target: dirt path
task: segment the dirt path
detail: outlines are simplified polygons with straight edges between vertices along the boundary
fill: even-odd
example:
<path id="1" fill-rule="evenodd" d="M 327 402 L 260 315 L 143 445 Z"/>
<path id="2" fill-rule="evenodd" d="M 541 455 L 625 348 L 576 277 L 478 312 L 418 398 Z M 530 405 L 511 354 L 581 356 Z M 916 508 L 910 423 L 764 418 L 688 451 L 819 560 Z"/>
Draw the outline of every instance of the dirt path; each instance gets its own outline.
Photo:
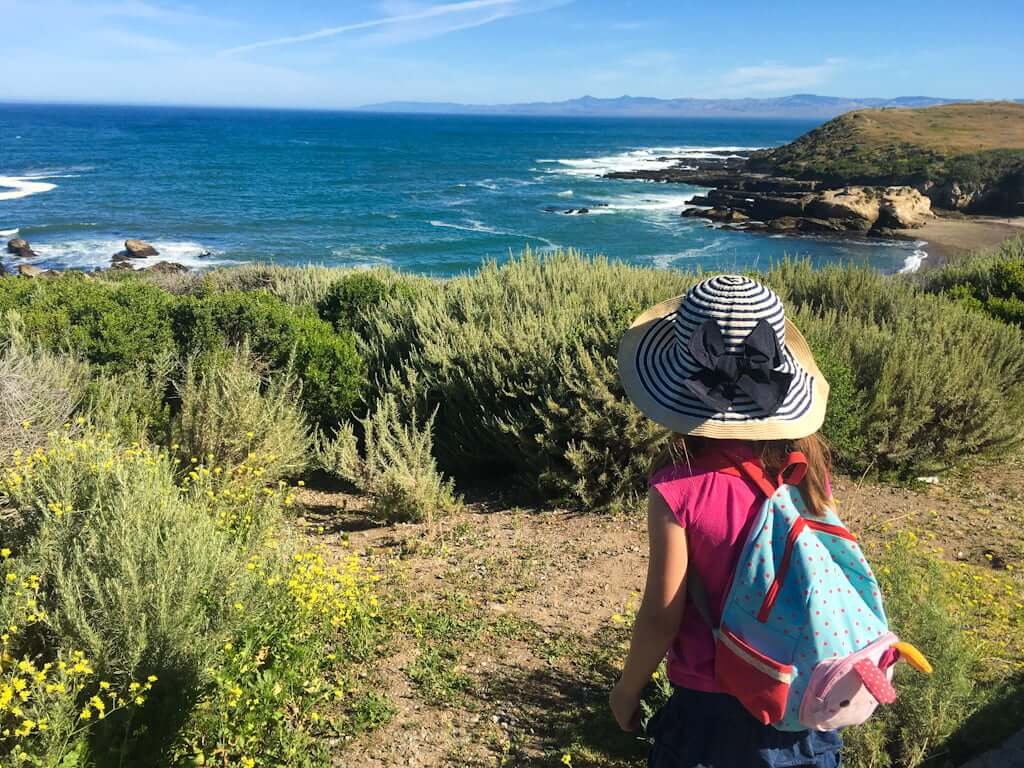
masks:
<path id="1" fill-rule="evenodd" d="M 332 549 L 365 551 L 383 576 L 381 587 L 392 626 L 378 684 L 396 709 L 388 725 L 354 738 L 339 755 L 337 764 L 351 767 L 545 765 L 642 766 L 646 744 L 617 730 L 606 711 L 605 698 L 628 639 L 628 615 L 638 599 L 646 566 L 646 539 L 642 514 L 618 518 L 471 505 L 457 515 L 432 525 L 380 526 L 364 515 L 360 498 L 340 493 L 305 491 L 307 533 Z M 837 478 L 835 485 L 841 516 L 869 542 L 907 529 L 942 546 L 946 556 L 989 568 L 1024 568 L 1024 463 L 1016 459 L 999 467 L 986 467 L 911 489 Z"/>

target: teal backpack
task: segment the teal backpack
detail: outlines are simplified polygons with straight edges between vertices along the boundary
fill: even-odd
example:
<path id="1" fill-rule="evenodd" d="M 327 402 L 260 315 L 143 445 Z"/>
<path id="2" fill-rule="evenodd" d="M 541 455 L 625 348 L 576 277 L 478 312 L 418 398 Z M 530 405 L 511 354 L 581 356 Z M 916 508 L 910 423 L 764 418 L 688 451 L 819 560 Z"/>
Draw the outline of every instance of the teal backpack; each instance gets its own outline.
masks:
<path id="1" fill-rule="evenodd" d="M 830 509 L 819 517 L 810 513 L 798 488 L 807 470 L 807 460 L 802 454 L 792 453 L 774 483 L 758 462 L 729 457 L 732 464 L 718 470 L 749 479 L 766 498 L 753 522 L 724 601 L 720 626 L 715 627 L 715 677 L 719 689 L 736 697 L 755 718 L 782 731 L 829 730 L 860 724 L 871 716 L 879 704 L 891 704 L 897 696 L 892 684 L 893 665 L 902 658 L 924 673 L 931 671 L 926 659 L 912 646 L 899 640 L 888 627 L 878 584 L 854 537 Z M 698 577 L 690 579 L 690 592 L 701 614 L 711 623 L 705 593 Z"/>

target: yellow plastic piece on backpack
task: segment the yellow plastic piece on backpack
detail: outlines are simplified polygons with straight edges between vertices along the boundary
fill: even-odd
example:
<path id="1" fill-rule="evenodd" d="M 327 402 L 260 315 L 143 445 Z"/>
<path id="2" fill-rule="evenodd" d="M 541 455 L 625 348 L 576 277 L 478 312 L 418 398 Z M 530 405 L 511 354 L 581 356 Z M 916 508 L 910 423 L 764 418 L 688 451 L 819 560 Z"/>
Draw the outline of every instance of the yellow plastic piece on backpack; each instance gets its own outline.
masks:
<path id="1" fill-rule="evenodd" d="M 932 674 L 933 668 L 923 654 L 915 647 L 909 643 L 900 641 L 892 645 L 900 654 L 913 668 L 925 674 Z"/>

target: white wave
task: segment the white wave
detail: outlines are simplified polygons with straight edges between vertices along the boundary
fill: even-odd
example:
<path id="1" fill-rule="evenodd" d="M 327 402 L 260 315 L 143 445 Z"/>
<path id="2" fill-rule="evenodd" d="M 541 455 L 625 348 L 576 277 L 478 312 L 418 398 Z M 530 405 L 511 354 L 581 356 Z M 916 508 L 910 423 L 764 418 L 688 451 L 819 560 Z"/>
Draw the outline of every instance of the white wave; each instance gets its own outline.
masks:
<path id="1" fill-rule="evenodd" d="M 56 188 L 56 184 L 35 180 L 30 177 L 0 176 L 0 189 L 6 188 L 12 191 L 0 192 L 0 200 L 10 200 L 22 198 L 50 191 Z"/>
<path id="2" fill-rule="evenodd" d="M 556 194 L 557 197 L 563 197 L 565 198 L 572 197 L 574 194 L 573 190 L 565 190 Z"/>
<path id="3" fill-rule="evenodd" d="M 19 232 L 19 228 L 15 228 L 11 229 L 5 230 L 0 230 L 0 237 L 12 237 L 16 236 Z"/>
<path id="4" fill-rule="evenodd" d="M 650 212 L 661 211 L 672 211 L 679 213 L 684 209 L 692 198 L 698 194 L 696 191 L 691 193 L 654 195 L 645 194 L 626 195 L 611 199 L 607 205 L 591 210 L 630 211 Z"/>
<path id="5" fill-rule="evenodd" d="M 623 172 L 643 170 L 663 170 L 679 164 L 688 159 L 706 159 L 727 157 L 734 158 L 745 158 L 747 154 L 738 154 L 751 151 L 759 147 L 717 146 L 709 147 L 687 146 L 676 147 L 655 147 L 629 150 L 612 155 L 584 158 L 564 158 L 553 161 L 549 160 L 536 160 L 537 163 L 556 164 L 560 167 L 544 172 L 580 177 L 600 177 L 612 172 Z"/>
<path id="6" fill-rule="evenodd" d="M 509 230 L 500 229 L 489 226 L 478 220 L 469 219 L 460 224 L 430 219 L 429 224 L 434 227 L 451 229 L 470 232 L 499 235 L 526 239 L 543 243 L 546 250 L 555 250 L 560 247 L 551 240 L 540 236 Z"/>
<path id="7" fill-rule="evenodd" d="M 331 254 L 336 258 L 344 260 L 344 266 L 354 269 L 361 270 L 371 269 L 376 267 L 392 265 L 392 260 L 378 253 L 374 253 L 366 247 L 360 246 L 351 246 L 332 249 Z"/>
<path id="8" fill-rule="evenodd" d="M 913 253 L 904 260 L 904 264 L 898 273 L 905 274 L 917 272 L 921 267 L 924 261 L 928 256 L 927 252 L 921 249 L 915 249 Z"/>
<path id="9" fill-rule="evenodd" d="M 474 182 L 475 186 L 492 191 L 496 191 L 500 189 L 499 185 L 492 179 L 486 179 Z"/>
<path id="10" fill-rule="evenodd" d="M 124 240 L 119 239 L 84 239 L 58 242 L 40 243 L 33 242 L 32 246 L 38 255 L 31 263 L 41 263 L 51 267 L 63 269 L 86 269 L 105 268 L 111 266 L 111 256 L 123 249 Z M 147 267 L 162 261 L 179 263 L 191 269 L 199 269 L 215 266 L 240 263 L 234 260 L 222 258 L 222 253 L 194 241 L 175 241 L 155 240 L 150 242 L 158 252 L 157 256 L 131 260 L 127 262 L 137 269 Z"/>
<path id="11" fill-rule="evenodd" d="M 477 220 L 468 220 L 463 224 L 459 224 L 435 220 L 431 220 L 429 225 L 439 228 L 446 228 L 464 231 L 493 234 L 504 234 L 502 231 L 486 225 Z"/>

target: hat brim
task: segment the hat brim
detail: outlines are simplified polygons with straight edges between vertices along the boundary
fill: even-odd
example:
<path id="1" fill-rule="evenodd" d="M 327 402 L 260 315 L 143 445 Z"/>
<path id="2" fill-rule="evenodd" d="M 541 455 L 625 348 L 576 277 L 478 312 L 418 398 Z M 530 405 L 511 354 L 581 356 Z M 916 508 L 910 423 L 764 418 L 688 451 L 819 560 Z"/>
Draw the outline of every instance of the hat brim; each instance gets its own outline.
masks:
<path id="1" fill-rule="evenodd" d="M 786 349 L 792 361 L 805 371 L 810 380 L 810 404 L 796 417 L 770 416 L 761 418 L 749 417 L 734 421 L 693 415 L 668 406 L 649 389 L 639 368 L 639 352 L 655 325 L 663 324 L 674 316 L 684 297 L 678 296 L 655 305 L 637 318 L 621 340 L 618 353 L 619 376 L 628 397 L 640 411 L 660 425 L 676 433 L 721 439 L 768 440 L 798 439 L 815 433 L 821 428 L 825 417 L 829 386 L 817 365 L 807 342 L 795 325 L 786 318 L 785 324 Z M 659 359 L 644 356 L 645 365 L 659 366 Z M 693 406 L 700 410 L 700 404 L 694 401 Z M 677 393 L 678 397 L 686 397 L 686 393 Z"/>

